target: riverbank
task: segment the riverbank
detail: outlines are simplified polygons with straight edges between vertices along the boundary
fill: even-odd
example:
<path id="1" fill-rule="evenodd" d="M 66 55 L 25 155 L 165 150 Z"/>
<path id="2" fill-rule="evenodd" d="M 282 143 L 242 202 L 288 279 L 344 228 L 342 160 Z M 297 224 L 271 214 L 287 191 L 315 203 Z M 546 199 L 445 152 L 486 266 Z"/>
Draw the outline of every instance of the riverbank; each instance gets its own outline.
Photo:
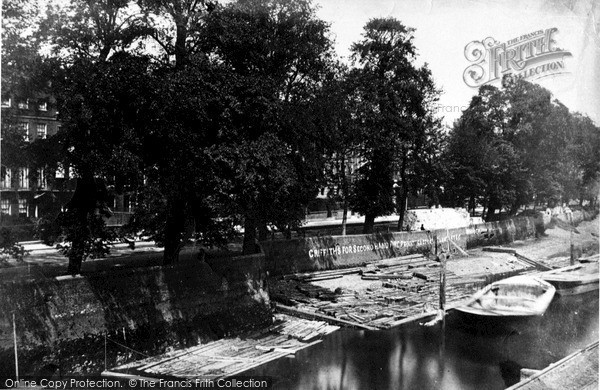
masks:
<path id="1" fill-rule="evenodd" d="M 341 326 L 368 329 L 387 329 L 416 321 L 425 321 L 436 314 L 439 307 L 440 264 L 431 255 L 413 254 L 371 261 L 344 275 L 330 275 L 340 270 L 318 271 L 309 276 L 287 276 L 265 278 L 263 290 L 268 291 L 276 309 L 298 316 Z M 159 287 L 167 280 L 159 276 L 156 284 L 145 284 L 109 294 L 98 292 L 116 285 L 127 285 L 110 279 L 113 272 L 136 274 L 135 269 L 160 264 L 160 253 L 150 246 L 127 256 L 128 247 L 120 249 L 120 254 L 111 258 L 83 263 L 90 275 L 103 271 L 102 277 L 95 277 L 89 297 L 104 297 L 100 304 L 92 307 L 103 308 L 98 313 L 113 310 L 115 315 L 96 314 L 102 326 L 95 329 L 92 340 L 83 334 L 94 327 L 93 321 L 81 328 L 83 336 L 70 344 L 46 343 L 51 349 L 60 351 L 66 358 L 56 361 L 45 351 L 31 357 L 49 365 L 60 365 L 67 371 L 67 359 L 72 360 L 70 367 L 79 359 L 87 363 L 76 367 L 78 373 L 98 373 L 104 359 L 101 346 L 106 335 L 110 348 L 109 367 L 137 359 L 143 354 L 159 354 L 176 346 L 181 348 L 241 334 L 240 329 L 226 325 L 211 328 L 208 335 L 201 332 L 205 320 L 178 322 L 174 329 L 147 316 L 147 323 L 137 324 L 118 314 L 118 302 L 137 290 L 147 296 L 132 300 L 126 306 L 139 311 L 149 307 L 152 313 L 161 313 L 160 318 L 180 318 L 181 305 L 177 303 L 177 291 L 183 287 L 182 276 L 191 277 L 189 272 L 179 272 L 179 276 L 168 278 L 168 288 Z M 571 234 L 556 226 L 547 230 L 545 237 L 514 242 L 505 245 L 534 261 L 528 262 L 509 253 L 486 252 L 479 248 L 467 250 L 468 256 L 461 256 L 451 240 L 440 241 L 440 249 L 452 254 L 447 262 L 446 287 L 447 309 L 459 303 L 478 288 L 493 280 L 519 273 L 536 271 L 535 260 L 550 266 L 568 265 Z M 260 301 L 260 316 L 253 320 L 259 328 L 272 320 L 268 305 L 269 296 L 253 293 L 260 290 L 261 286 L 242 276 L 245 262 L 226 262 L 207 258 L 207 265 L 218 278 L 210 282 L 216 286 L 217 295 L 234 306 L 225 303 L 223 307 L 233 307 L 243 301 L 238 300 L 226 275 L 235 268 L 241 277 L 235 283 L 237 291 L 251 301 Z M 3 269 L 3 273 L 15 272 L 14 284 L 30 278 L 33 268 L 52 278 L 52 286 L 56 285 L 57 276 L 51 273 L 60 268 L 46 256 L 28 258 L 28 263 L 12 269 Z M 598 231 L 598 220 L 581 223 L 573 237 L 574 247 L 581 249 L 579 253 L 597 253 L 597 240 L 593 234 Z M 506 228 L 472 230 L 480 241 L 493 243 L 500 237 L 513 237 L 515 231 L 509 223 Z M 60 294 L 47 295 L 37 287 L 31 290 L 36 304 L 19 303 L 22 308 L 43 308 L 53 304 L 55 297 L 67 297 Z M 400 248 L 407 248 L 402 242 L 412 243 L 420 234 L 426 238 L 421 245 L 430 246 L 430 236 L 428 232 L 400 233 L 405 240 L 389 241 Z M 188 249 L 184 254 L 191 264 L 198 264 L 197 252 Z M 11 338 L 6 338 L 4 359 L 12 360 Z M 253 313 L 240 305 L 241 316 L 232 315 L 227 318 L 242 320 Z M 42 311 L 46 316 L 59 311 L 63 305 L 56 305 Z M 11 333 L 12 325 L 8 317 L 1 322 L 7 334 Z M 90 316 L 85 305 L 78 312 L 84 313 L 76 318 L 83 321 Z M 72 295 L 67 301 L 76 303 L 79 289 L 71 289 Z M 216 307 L 207 291 L 200 291 L 212 308 Z M 205 302 L 193 308 L 193 312 L 202 314 L 205 310 Z M 13 307 L 16 301 L 5 295 L 6 307 Z M 25 329 L 33 324 L 23 320 L 16 329 Z M 247 275 L 267 270 L 259 264 Z M 85 272 L 83 278 L 68 283 L 89 283 Z M 118 326 L 110 326 L 108 331 L 102 327 L 115 319 Z M 61 334 L 50 332 L 50 340 L 61 339 Z M 457 238 L 459 245 L 466 246 L 468 238 Z M 163 337 L 173 331 L 182 338 Z M 374 253 L 384 258 L 386 247 Z M 530 224 L 523 223 L 524 231 L 532 231 Z M 194 283 L 189 288 L 200 287 L 203 283 Z M 298 251 L 306 256 L 308 247 Z M 189 333 L 199 330 L 195 336 L 189 337 Z M 53 326 L 50 320 L 43 323 Z"/>

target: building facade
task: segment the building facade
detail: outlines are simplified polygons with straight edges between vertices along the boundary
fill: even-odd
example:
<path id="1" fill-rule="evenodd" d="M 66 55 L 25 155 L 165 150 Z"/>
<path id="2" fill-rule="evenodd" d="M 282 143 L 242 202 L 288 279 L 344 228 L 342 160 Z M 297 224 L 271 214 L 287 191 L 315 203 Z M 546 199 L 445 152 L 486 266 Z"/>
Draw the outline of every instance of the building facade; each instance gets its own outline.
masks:
<path id="1" fill-rule="evenodd" d="M 2 225 L 14 225 L 16 220 L 22 224 L 58 210 L 70 199 L 74 186 L 74 180 L 69 174 L 68 170 L 61 166 L 52 172 L 47 168 L 34 164 L 29 153 L 24 152 L 31 143 L 47 139 L 58 132 L 60 128 L 60 123 L 57 119 L 56 103 L 51 96 L 24 97 L 12 96 L 1 96 L 2 123 L 2 149 L 0 153 L 1 170 L 0 175 L 0 216 Z M 24 144 L 19 145 L 14 142 L 14 136 L 10 142 L 7 138 L 16 133 L 21 137 Z"/>

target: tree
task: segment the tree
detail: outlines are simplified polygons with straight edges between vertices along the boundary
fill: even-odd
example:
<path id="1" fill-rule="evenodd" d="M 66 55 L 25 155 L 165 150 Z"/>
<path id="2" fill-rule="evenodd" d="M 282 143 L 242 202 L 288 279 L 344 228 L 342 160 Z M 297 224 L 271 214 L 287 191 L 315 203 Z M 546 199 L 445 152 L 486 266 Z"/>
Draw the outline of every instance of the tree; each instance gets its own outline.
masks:
<path id="1" fill-rule="evenodd" d="M 178 70 L 187 65 L 191 57 L 198 55 L 204 55 L 198 39 L 204 28 L 204 18 L 218 6 L 217 1 L 205 0 L 137 0 L 138 5 L 145 11 L 146 26 L 150 29 L 150 36 L 157 42 L 164 52 L 166 63 L 173 63 Z"/>
<path id="2" fill-rule="evenodd" d="M 209 245 L 224 243 L 231 235 L 234 222 L 226 212 L 224 203 L 229 199 L 228 189 L 230 178 L 222 175 L 219 165 L 218 144 L 220 137 L 228 133 L 232 105 L 230 72 L 224 67 L 212 64 L 200 58 L 191 58 L 189 64 L 180 69 L 161 66 L 151 74 L 147 84 L 149 90 L 138 98 L 137 136 L 140 141 L 140 158 L 142 162 L 142 171 L 146 177 L 146 185 L 139 186 L 140 198 L 130 228 L 150 234 L 158 243 L 165 246 L 164 263 L 169 264 L 175 262 L 183 245 L 196 231 L 199 242 Z"/>
<path id="3" fill-rule="evenodd" d="M 474 209 L 476 203 L 483 204 L 488 219 L 493 217 L 496 210 L 506 208 L 510 214 L 514 214 L 523 206 L 533 202 L 552 206 L 580 196 L 579 190 L 586 177 L 593 177 L 598 171 L 597 164 L 587 165 L 592 169 L 586 170 L 578 152 L 590 149 L 583 145 L 594 145 L 594 127 L 591 121 L 575 116 L 558 100 L 553 100 L 550 91 L 518 78 L 503 84 L 503 89 L 487 86 L 481 87 L 477 96 L 473 98 L 469 107 L 454 125 L 445 158 L 450 167 L 450 179 L 447 183 L 447 196 L 461 206 L 467 200 L 470 209 Z"/>
<path id="4" fill-rule="evenodd" d="M 420 160 L 419 156 L 436 137 L 432 135 L 440 125 L 433 117 L 433 104 L 437 98 L 438 93 L 432 80 L 431 73 L 426 66 L 418 67 L 414 66 L 415 50 L 412 40 L 412 29 L 406 27 L 394 18 L 370 20 L 365 27 L 365 38 L 352 46 L 354 61 L 361 66 L 351 71 L 350 78 L 354 86 L 354 99 L 358 105 L 355 119 L 362 132 L 361 154 L 366 162 L 359 170 L 359 174 L 351 204 L 354 209 L 365 215 L 364 233 L 372 232 L 375 217 L 389 214 L 396 209 L 393 199 L 394 191 L 393 187 L 395 173 L 399 176 L 402 185 L 397 209 L 400 215 L 399 227 L 403 222 L 405 198 L 417 183 L 412 174 Z"/>
<path id="5" fill-rule="evenodd" d="M 315 125 L 321 135 L 324 153 L 326 157 L 324 186 L 334 189 L 327 194 L 333 199 L 342 203 L 342 235 L 346 235 L 346 226 L 350 195 L 353 190 L 355 172 L 352 172 L 352 161 L 358 154 L 360 143 L 360 134 L 355 123 L 352 119 L 355 115 L 354 111 L 355 107 L 350 86 L 346 79 L 348 71 L 344 66 L 338 65 L 336 72 L 332 73 L 331 78 L 327 79 L 317 96 L 314 115 Z"/>
<path id="6" fill-rule="evenodd" d="M 83 259 L 91 255 L 102 255 L 108 250 L 107 244 L 114 236 L 106 230 L 103 218 L 108 213 L 107 202 L 106 178 L 117 177 L 121 179 L 131 174 L 135 161 L 134 155 L 128 149 L 135 141 L 129 138 L 132 134 L 132 108 L 126 88 L 138 82 L 148 65 L 147 59 L 133 60 L 131 56 L 119 54 L 149 32 L 142 23 L 141 15 L 130 7 L 132 3 L 124 0 L 82 1 L 72 1 L 62 8 L 49 7 L 47 17 L 41 25 L 40 37 L 52 48 L 53 57 L 52 91 L 57 100 L 61 130 L 56 136 L 62 146 L 58 149 L 66 164 L 77 172 L 77 185 L 72 198 L 67 204 L 65 213 L 57 220 L 62 230 L 61 234 L 66 243 L 65 252 L 69 258 L 68 273 L 79 273 Z"/>
<path id="7" fill-rule="evenodd" d="M 456 123 L 450 136 L 449 145 L 446 154 L 446 159 L 450 164 L 452 174 L 451 179 L 447 184 L 447 189 L 457 202 L 454 206 L 463 206 L 466 198 L 469 209 L 474 210 L 476 204 L 483 204 L 488 216 L 494 215 L 495 210 L 514 203 L 517 195 L 516 186 L 520 163 L 518 151 L 506 138 L 510 131 L 508 125 L 506 96 L 497 88 L 490 86 L 485 86 L 480 89 L 478 96 L 474 97 L 467 109 Z"/>
<path id="8" fill-rule="evenodd" d="M 579 169 L 579 174 L 577 184 L 578 197 L 581 204 L 587 200 L 591 206 L 596 206 L 600 189 L 600 159 L 597 158 L 600 156 L 600 128 L 594 124 L 590 118 L 581 114 L 577 113 L 573 115 L 572 127 L 574 132 L 572 146 L 568 149 L 574 158 L 576 167 Z M 571 183 L 573 178 L 578 176 L 571 175 Z"/>
<path id="9" fill-rule="evenodd" d="M 98 256 L 106 253 L 108 243 L 116 237 L 105 229 L 103 217 L 109 217 L 107 185 L 140 180 L 139 140 L 136 133 L 137 124 L 138 96 L 143 96 L 148 77 L 145 71 L 149 65 L 148 60 L 124 54 L 118 54 L 103 62 L 95 62 L 88 60 L 79 60 L 69 67 L 64 78 L 56 84 L 60 94 L 61 130 L 56 136 L 59 140 L 60 152 L 67 166 L 73 167 L 77 178 L 77 186 L 72 198 L 66 206 L 65 214 L 59 219 L 64 240 L 71 244 L 65 249 L 69 259 L 69 273 L 78 273 L 83 260 L 89 256 Z"/>
<path id="10" fill-rule="evenodd" d="M 231 71 L 232 95 L 235 105 L 230 108 L 231 125 L 220 139 L 216 158 L 220 160 L 223 177 L 231 178 L 231 199 L 229 213 L 240 216 L 244 224 L 244 253 L 254 253 L 257 228 L 260 238 L 265 238 L 267 224 L 277 226 L 289 237 L 291 230 L 300 224 L 306 203 L 316 194 L 318 176 L 322 171 L 320 164 L 320 148 L 311 126 L 307 126 L 310 102 L 330 64 L 331 44 L 327 36 L 327 24 L 317 19 L 308 1 L 284 1 L 244 0 L 213 11 L 205 22 L 204 52 L 209 53 L 213 60 Z"/>

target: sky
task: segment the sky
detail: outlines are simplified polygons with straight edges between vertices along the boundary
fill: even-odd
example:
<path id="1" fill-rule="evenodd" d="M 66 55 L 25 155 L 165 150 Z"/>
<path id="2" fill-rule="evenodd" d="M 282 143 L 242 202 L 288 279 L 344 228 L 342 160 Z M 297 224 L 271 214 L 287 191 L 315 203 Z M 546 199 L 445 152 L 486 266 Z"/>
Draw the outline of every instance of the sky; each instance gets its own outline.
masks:
<path id="1" fill-rule="evenodd" d="M 600 3 L 596 0 L 531 0 L 527 1 L 503 0 L 312 0 L 318 7 L 317 16 L 331 24 L 331 31 L 336 43 L 336 52 L 348 60 L 351 44 L 361 39 L 364 26 L 369 19 L 379 17 L 394 17 L 409 27 L 415 28 L 414 42 L 418 52 L 419 65 L 426 62 L 431 70 L 436 84 L 443 90 L 436 112 L 450 126 L 477 93 L 477 88 L 468 86 L 463 79 L 464 70 L 471 64 L 465 56 L 465 46 L 473 41 L 481 41 L 489 37 L 501 43 L 538 31 L 556 28 L 552 36 L 555 47 L 572 54 L 562 59 L 564 67 L 560 73 L 547 76 L 533 81 L 550 90 L 554 96 L 570 109 L 587 115 L 600 126 Z"/>

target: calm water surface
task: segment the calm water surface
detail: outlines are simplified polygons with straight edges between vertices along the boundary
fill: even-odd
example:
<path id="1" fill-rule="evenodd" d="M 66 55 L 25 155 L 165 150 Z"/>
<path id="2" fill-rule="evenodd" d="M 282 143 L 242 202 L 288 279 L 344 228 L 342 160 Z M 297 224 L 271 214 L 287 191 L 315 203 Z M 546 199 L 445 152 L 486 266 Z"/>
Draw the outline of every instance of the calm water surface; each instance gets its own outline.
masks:
<path id="1" fill-rule="evenodd" d="M 444 332 L 442 326 L 424 327 L 417 324 L 390 331 L 366 331 L 340 330 L 327 337 L 322 343 L 297 353 L 295 358 L 284 358 L 244 374 L 273 376 L 275 389 L 503 389 L 519 381 L 519 368 L 541 369 L 598 339 L 598 292 L 574 297 L 556 297 L 544 316 L 517 322 L 475 322 L 457 312 L 449 312 Z"/>

